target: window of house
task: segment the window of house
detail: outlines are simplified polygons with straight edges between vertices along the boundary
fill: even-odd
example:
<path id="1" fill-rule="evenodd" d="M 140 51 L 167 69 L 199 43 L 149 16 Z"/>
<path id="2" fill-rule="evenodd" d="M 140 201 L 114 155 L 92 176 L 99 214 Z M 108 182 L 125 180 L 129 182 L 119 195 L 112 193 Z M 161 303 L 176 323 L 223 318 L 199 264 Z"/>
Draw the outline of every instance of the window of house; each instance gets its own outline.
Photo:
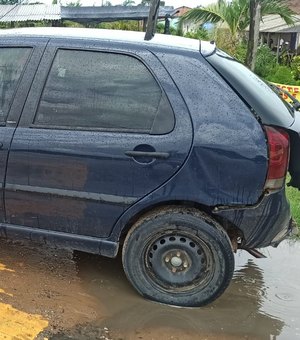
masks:
<path id="1" fill-rule="evenodd" d="M 122 131 L 137 131 L 143 133 L 166 133 L 172 131 L 174 124 L 174 116 L 168 100 L 152 75 L 142 62 L 133 57 L 125 55 L 112 53 L 90 51 L 66 50 L 60 49 L 57 53 L 50 71 L 38 108 L 34 123 L 39 126 L 63 128 L 86 128 Z"/>
<path id="2" fill-rule="evenodd" d="M 25 66 L 29 56 L 31 52 L 31 48 L 0 47 L 0 122 L 5 122 L 9 112 L 20 78 Z"/>

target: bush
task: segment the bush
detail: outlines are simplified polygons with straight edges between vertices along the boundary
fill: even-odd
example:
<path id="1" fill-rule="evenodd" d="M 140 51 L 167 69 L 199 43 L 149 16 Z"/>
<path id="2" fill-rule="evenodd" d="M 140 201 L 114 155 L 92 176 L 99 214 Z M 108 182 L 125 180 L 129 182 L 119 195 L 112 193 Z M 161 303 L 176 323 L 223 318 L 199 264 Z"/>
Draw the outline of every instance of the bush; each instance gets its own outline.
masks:
<path id="1" fill-rule="evenodd" d="M 241 43 L 237 46 L 233 56 L 239 61 L 242 63 L 245 63 L 246 56 L 247 50 L 247 46 L 245 42 Z"/>
<path id="2" fill-rule="evenodd" d="M 276 56 L 267 45 L 263 45 L 258 48 L 256 61 L 255 66 L 255 70 L 254 70 L 256 74 L 263 78 L 266 78 L 274 74 L 274 69 L 277 67 L 276 62 Z"/>
<path id="3" fill-rule="evenodd" d="M 272 82 L 284 84 L 293 85 L 298 85 L 298 81 L 295 80 L 292 73 L 291 69 L 287 66 L 282 66 L 278 65 L 274 70 L 274 73 L 266 77 L 267 80 Z"/>
<path id="4" fill-rule="evenodd" d="M 216 28 L 213 33 L 212 35 L 214 40 L 215 40 L 217 46 L 222 50 L 223 50 L 230 55 L 235 56 L 237 47 L 241 44 L 239 44 L 239 40 L 237 37 L 233 38 L 229 30 L 230 29 L 222 28 Z M 244 62 L 244 61 L 245 60 L 241 61 Z"/>
<path id="5" fill-rule="evenodd" d="M 201 27 L 196 31 L 194 32 L 189 32 L 184 35 L 185 37 L 194 39 L 203 40 L 209 40 L 209 34 L 207 30 L 205 28 Z"/>
<path id="6" fill-rule="evenodd" d="M 291 64 L 291 66 L 292 74 L 295 80 L 300 80 L 300 56 L 295 56 L 292 61 Z"/>
<path id="7" fill-rule="evenodd" d="M 157 24 L 156 29 L 156 33 L 164 34 L 165 27 L 165 23 L 161 22 Z M 178 30 L 175 28 L 171 26 L 170 27 L 169 29 L 170 35 L 178 35 L 177 32 Z"/>

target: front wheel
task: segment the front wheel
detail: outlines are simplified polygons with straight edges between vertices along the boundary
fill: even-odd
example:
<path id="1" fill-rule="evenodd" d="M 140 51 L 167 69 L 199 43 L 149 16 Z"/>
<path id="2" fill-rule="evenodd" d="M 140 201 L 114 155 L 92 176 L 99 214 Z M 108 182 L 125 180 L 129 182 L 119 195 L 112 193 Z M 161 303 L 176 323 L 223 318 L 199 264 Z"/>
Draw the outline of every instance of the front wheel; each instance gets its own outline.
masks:
<path id="1" fill-rule="evenodd" d="M 234 257 L 230 241 L 225 231 L 214 221 L 207 216 L 195 210 L 185 210 L 177 208 L 169 208 L 150 214 L 136 223 L 129 232 L 123 245 L 123 262 L 124 270 L 129 280 L 141 295 L 155 301 L 167 304 L 181 306 L 203 306 L 213 301 L 222 294 L 229 284 L 232 278 L 234 267 Z"/>

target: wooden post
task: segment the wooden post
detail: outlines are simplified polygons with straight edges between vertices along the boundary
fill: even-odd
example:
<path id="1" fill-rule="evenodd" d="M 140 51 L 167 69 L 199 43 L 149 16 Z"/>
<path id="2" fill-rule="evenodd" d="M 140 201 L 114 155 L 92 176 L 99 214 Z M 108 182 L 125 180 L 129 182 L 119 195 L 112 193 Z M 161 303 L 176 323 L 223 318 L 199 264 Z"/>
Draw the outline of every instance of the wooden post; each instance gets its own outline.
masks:
<path id="1" fill-rule="evenodd" d="M 156 29 L 157 20 L 159 9 L 160 4 L 160 0 L 152 0 L 151 4 L 148 18 L 148 22 L 146 30 L 146 32 L 144 40 L 151 40 L 154 36 Z"/>
<path id="2" fill-rule="evenodd" d="M 250 16 L 249 37 L 247 51 L 246 64 L 253 72 L 253 69 L 254 71 L 257 52 L 259 36 L 259 31 L 261 16 L 261 5 L 260 0 L 250 0 Z"/>
<path id="3" fill-rule="evenodd" d="M 146 32 L 147 23 L 147 19 L 143 19 L 143 31 Z"/>
<path id="4" fill-rule="evenodd" d="M 268 32 L 267 35 L 267 46 L 270 47 L 270 32 Z"/>
<path id="5" fill-rule="evenodd" d="M 276 57 L 277 63 L 279 63 L 279 59 L 280 47 L 281 34 L 279 32 L 277 43 L 277 48 Z"/>

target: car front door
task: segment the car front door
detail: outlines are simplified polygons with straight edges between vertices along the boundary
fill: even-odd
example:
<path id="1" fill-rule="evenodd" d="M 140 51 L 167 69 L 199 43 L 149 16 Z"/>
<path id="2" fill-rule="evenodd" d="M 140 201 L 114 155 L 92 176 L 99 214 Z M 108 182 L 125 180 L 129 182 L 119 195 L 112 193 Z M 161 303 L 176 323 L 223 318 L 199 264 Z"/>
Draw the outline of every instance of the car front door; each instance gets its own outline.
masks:
<path id="1" fill-rule="evenodd" d="M 187 156 L 192 142 L 192 127 L 186 107 L 176 87 L 163 67 L 151 53 L 144 50 L 128 50 L 101 43 L 101 51 L 98 45 L 89 46 L 75 41 L 60 46 L 61 40 L 53 40 L 49 44 L 36 76 L 13 139 L 8 164 L 5 199 L 7 216 L 7 222 L 11 224 L 51 231 L 98 237 L 108 237 L 115 222 L 127 208 L 169 179 L 180 168 Z M 155 75 L 150 69 L 155 69 Z"/>

